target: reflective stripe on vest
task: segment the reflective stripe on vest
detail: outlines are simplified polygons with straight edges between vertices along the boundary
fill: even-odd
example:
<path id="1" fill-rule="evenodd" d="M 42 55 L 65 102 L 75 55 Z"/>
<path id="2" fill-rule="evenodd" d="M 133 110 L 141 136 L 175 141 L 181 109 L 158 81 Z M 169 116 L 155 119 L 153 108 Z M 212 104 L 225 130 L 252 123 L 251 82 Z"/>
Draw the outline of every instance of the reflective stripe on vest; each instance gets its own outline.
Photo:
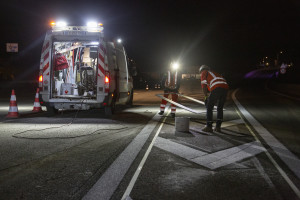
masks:
<path id="1" fill-rule="evenodd" d="M 215 76 L 215 74 L 213 72 L 209 71 L 207 72 L 214 78 L 210 81 L 209 86 L 209 88 L 212 89 L 215 85 L 219 84 L 223 84 L 227 85 L 227 83 L 225 79 L 224 78 Z"/>

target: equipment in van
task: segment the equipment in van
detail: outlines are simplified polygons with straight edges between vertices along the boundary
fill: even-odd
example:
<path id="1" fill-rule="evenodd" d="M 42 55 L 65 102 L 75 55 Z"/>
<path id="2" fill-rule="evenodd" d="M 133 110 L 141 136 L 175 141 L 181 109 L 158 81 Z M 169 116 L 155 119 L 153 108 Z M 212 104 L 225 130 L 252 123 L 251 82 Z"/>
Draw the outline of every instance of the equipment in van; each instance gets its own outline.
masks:
<path id="1" fill-rule="evenodd" d="M 132 104 L 133 96 L 133 80 L 131 75 L 132 69 L 129 69 L 128 58 L 124 47 L 121 43 L 109 41 L 105 38 L 102 24 L 93 23 L 86 26 L 68 26 L 64 23 L 53 23 L 51 29 L 46 34 L 41 54 L 39 84 L 41 102 L 46 106 L 48 111 L 56 112 L 60 109 L 67 110 L 85 110 L 95 108 L 104 108 L 107 114 L 112 114 L 116 104 Z"/>

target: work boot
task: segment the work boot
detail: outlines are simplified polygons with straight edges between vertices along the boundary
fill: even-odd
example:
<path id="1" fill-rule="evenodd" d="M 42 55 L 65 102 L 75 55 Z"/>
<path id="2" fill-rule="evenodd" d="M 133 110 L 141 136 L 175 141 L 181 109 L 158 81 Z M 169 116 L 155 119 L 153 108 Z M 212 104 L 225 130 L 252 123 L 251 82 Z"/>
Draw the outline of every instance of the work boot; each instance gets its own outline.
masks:
<path id="1" fill-rule="evenodd" d="M 212 133 L 213 131 L 212 127 L 211 126 L 207 126 L 207 125 L 201 129 L 203 132 L 208 132 Z"/>
<path id="2" fill-rule="evenodd" d="M 175 113 L 171 113 L 171 117 L 174 118 L 175 118 Z"/>
<path id="3" fill-rule="evenodd" d="M 164 114 L 164 111 L 161 111 L 157 114 L 162 115 Z"/>
<path id="4" fill-rule="evenodd" d="M 222 120 L 218 119 L 216 122 L 216 126 L 215 130 L 220 130 L 216 132 L 220 132 L 221 128 Z M 218 128 L 217 129 L 217 127 L 218 127 Z"/>
<path id="5" fill-rule="evenodd" d="M 221 130 L 221 127 L 216 126 L 214 129 L 214 132 L 219 132 L 220 134 Z"/>

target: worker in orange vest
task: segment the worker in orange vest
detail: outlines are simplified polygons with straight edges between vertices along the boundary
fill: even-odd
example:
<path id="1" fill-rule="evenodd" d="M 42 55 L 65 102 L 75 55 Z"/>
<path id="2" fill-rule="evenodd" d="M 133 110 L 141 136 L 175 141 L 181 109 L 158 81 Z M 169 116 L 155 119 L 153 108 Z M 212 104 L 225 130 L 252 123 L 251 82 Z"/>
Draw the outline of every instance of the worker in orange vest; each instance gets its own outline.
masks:
<path id="1" fill-rule="evenodd" d="M 172 97 L 172 101 L 177 102 L 178 98 L 178 94 L 180 85 L 181 78 L 179 73 L 177 69 L 178 69 L 179 65 L 176 63 L 171 63 L 171 67 L 166 74 L 164 74 L 162 81 L 162 85 L 164 88 L 164 97 L 168 99 L 169 93 Z M 160 107 L 160 112 L 157 114 L 162 115 L 163 115 L 167 102 L 166 100 L 162 99 Z M 173 104 L 171 104 L 171 114 L 172 118 L 175 118 L 176 106 Z"/>
<path id="2" fill-rule="evenodd" d="M 217 117 L 216 126 L 214 130 L 214 131 L 219 132 L 221 132 L 221 126 L 223 119 L 223 108 L 226 100 L 227 94 L 229 88 L 227 83 L 225 79 L 219 74 L 209 69 L 211 68 L 205 65 L 202 65 L 199 70 L 199 71 L 201 78 L 201 84 L 204 95 L 204 99 L 207 111 L 206 115 L 207 119 L 206 125 L 202 130 L 202 131 L 207 132 L 213 132 L 212 126 L 213 122 L 213 109 L 215 104 L 218 103 L 217 106 Z M 210 92 L 210 95 L 208 95 L 208 92 Z"/>

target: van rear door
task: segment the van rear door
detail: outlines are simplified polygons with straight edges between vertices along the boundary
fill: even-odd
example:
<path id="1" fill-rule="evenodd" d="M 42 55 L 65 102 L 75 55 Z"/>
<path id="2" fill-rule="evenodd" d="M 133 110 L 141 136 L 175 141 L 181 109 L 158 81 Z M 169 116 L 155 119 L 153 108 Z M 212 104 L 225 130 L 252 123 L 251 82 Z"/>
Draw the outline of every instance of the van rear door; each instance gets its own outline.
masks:
<path id="1" fill-rule="evenodd" d="M 119 95 L 120 97 L 119 102 L 122 103 L 126 103 L 128 99 L 128 86 L 129 76 L 127 63 L 127 59 L 123 45 L 119 43 L 118 42 L 115 46 L 116 50 L 116 60 L 119 71 Z"/>

